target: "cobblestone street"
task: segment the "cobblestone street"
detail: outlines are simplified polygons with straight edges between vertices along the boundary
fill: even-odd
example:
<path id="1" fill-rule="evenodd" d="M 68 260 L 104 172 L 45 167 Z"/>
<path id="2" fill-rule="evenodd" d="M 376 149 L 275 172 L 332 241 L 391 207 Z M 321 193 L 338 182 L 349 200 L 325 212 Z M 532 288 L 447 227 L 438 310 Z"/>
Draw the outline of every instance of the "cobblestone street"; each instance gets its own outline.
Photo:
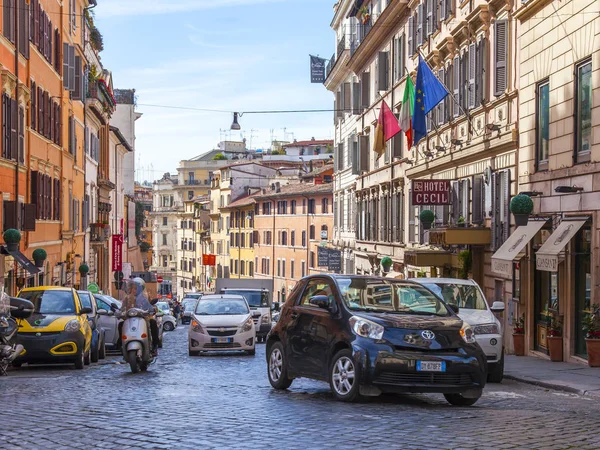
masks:
<path id="1" fill-rule="evenodd" d="M 296 380 L 289 392 L 275 392 L 268 384 L 263 344 L 258 347 L 256 356 L 225 355 L 189 358 L 187 354 L 187 327 L 179 327 L 175 332 L 165 334 L 165 343 L 158 362 L 146 373 L 132 375 L 127 365 L 121 364 L 119 356 L 110 356 L 103 364 L 89 366 L 82 372 L 66 367 L 23 367 L 0 379 L 1 435 L 0 447 L 9 449 L 98 448 L 236 448 L 240 449 L 263 448 L 297 449 L 318 448 L 511 448 L 544 449 L 565 448 L 600 449 L 600 406 L 596 400 L 575 395 L 550 391 L 506 380 L 502 385 L 488 385 L 482 398 L 473 408 L 450 407 L 440 395 L 414 395 L 379 397 L 360 404 L 343 404 L 334 400 L 326 384 L 307 380 Z"/>

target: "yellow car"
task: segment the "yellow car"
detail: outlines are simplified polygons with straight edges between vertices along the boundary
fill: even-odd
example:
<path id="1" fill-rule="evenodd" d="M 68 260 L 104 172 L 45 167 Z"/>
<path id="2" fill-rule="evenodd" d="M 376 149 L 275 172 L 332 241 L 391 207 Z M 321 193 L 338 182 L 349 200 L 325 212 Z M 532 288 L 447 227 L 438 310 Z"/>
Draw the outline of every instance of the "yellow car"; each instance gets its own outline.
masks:
<path id="1" fill-rule="evenodd" d="M 90 308 L 84 308 L 76 291 L 72 288 L 48 286 L 41 287 L 25 288 L 19 293 L 19 297 L 31 301 L 34 305 L 34 312 L 29 318 L 19 320 L 19 327 L 17 340 L 25 349 L 12 364 L 19 367 L 22 363 L 36 364 L 74 363 L 76 369 L 81 369 L 90 362 L 92 334 L 87 315 L 92 312 Z"/>

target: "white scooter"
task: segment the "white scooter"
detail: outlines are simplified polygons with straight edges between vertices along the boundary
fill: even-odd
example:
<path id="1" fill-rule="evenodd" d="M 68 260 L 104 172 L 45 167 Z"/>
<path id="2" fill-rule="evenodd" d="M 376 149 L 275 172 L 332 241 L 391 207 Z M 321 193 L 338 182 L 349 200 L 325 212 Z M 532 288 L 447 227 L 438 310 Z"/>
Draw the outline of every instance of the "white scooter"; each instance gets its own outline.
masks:
<path id="1" fill-rule="evenodd" d="M 126 313 L 122 328 L 122 348 L 124 359 L 129 363 L 132 373 L 136 373 L 140 371 L 146 371 L 149 366 L 157 360 L 153 355 L 151 345 L 151 334 L 147 318 L 153 314 L 138 308 L 131 308 Z M 163 315 L 160 311 L 155 315 L 159 317 Z"/>

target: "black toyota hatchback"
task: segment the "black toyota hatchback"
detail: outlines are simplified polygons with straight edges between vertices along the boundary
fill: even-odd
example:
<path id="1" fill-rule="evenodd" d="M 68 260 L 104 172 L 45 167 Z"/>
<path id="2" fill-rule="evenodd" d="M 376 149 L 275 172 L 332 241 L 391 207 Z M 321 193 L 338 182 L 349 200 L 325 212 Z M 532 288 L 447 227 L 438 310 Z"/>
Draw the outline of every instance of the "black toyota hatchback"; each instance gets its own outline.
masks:
<path id="1" fill-rule="evenodd" d="M 455 312 L 426 288 L 413 282 L 365 276 L 331 275 L 313 275 L 302 279 L 296 286 L 283 307 L 279 320 L 268 337 L 266 350 L 269 382 L 276 389 L 287 389 L 295 378 L 304 377 L 328 381 L 334 395 L 341 401 L 356 401 L 362 396 L 376 396 L 386 392 L 442 393 L 451 405 L 472 406 L 480 397 L 486 381 L 487 368 L 485 355 L 476 342 L 472 329 L 457 316 Z"/>

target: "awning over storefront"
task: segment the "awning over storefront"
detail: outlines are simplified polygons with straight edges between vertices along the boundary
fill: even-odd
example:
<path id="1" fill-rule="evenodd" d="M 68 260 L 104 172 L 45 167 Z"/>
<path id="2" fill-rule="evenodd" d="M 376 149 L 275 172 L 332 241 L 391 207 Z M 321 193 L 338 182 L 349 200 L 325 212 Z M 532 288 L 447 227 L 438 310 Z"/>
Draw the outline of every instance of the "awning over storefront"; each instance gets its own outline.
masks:
<path id="1" fill-rule="evenodd" d="M 23 254 L 18 250 L 10 250 L 5 246 L 0 247 L 2 254 L 8 255 L 12 256 L 15 260 L 20 265 L 31 274 L 34 275 L 40 273 L 43 269 L 37 267 Z"/>
<path id="2" fill-rule="evenodd" d="M 578 217 L 576 218 L 564 218 L 553 233 L 536 253 L 536 268 L 543 271 L 558 272 L 559 255 L 575 235 L 587 221 L 589 217 Z"/>
<path id="3" fill-rule="evenodd" d="M 512 276 L 513 262 L 518 255 L 545 224 L 548 220 L 529 220 L 527 225 L 518 227 L 495 253 L 492 257 L 492 272 L 510 277 Z"/>

